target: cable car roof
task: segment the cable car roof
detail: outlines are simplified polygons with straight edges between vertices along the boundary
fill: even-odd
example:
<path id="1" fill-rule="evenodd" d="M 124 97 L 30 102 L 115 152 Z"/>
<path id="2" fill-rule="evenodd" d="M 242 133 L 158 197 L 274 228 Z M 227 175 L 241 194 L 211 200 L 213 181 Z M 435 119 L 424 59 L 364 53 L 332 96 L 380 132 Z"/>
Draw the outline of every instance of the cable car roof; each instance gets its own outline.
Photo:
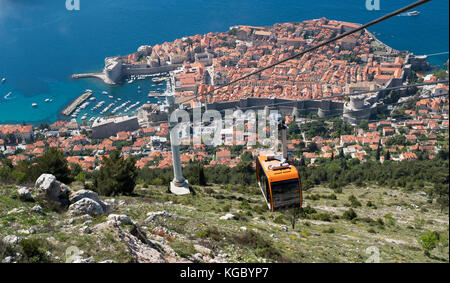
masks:
<path id="1" fill-rule="evenodd" d="M 269 161 L 267 156 L 258 156 L 258 158 L 263 169 L 266 174 L 266 175 L 270 182 L 275 182 L 293 179 L 298 179 L 299 177 L 297 169 L 294 166 L 290 165 L 287 166 L 282 169 L 272 169 L 272 167 L 275 167 L 280 165 L 280 160 L 274 159 L 270 159 Z"/>

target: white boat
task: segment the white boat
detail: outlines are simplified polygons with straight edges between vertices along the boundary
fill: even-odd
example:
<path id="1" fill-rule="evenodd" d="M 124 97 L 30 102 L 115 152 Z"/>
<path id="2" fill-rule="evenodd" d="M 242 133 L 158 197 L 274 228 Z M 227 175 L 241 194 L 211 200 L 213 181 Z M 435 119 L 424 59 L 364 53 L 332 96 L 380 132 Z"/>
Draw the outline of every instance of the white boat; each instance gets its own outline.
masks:
<path id="1" fill-rule="evenodd" d="M 32 103 L 32 107 L 37 107 L 38 106 L 37 103 Z"/>
<path id="2" fill-rule="evenodd" d="M 103 91 L 102 94 L 107 95 L 108 95 L 108 92 L 107 91 Z"/>
<path id="3" fill-rule="evenodd" d="M 6 78 L 2 78 L 1 81 L 1 83 L 5 83 L 6 82 Z"/>
<path id="4" fill-rule="evenodd" d="M 86 89 L 86 92 L 88 92 L 92 93 L 92 90 L 88 89 Z"/>
<path id="5" fill-rule="evenodd" d="M 413 11 L 406 13 L 410 16 L 416 16 L 420 14 L 420 12 L 418 11 Z"/>
<path id="6" fill-rule="evenodd" d="M 111 95 L 107 96 L 111 99 L 113 99 L 113 96 Z"/>
<path id="7" fill-rule="evenodd" d="M 91 101 L 95 101 L 97 99 L 95 97 L 91 97 L 90 100 Z"/>
<path id="8" fill-rule="evenodd" d="M 50 100 L 48 97 L 46 100 L 45 98 L 45 102 L 48 102 L 46 103 L 50 102 Z"/>
<path id="9" fill-rule="evenodd" d="M 4 99 L 8 99 L 9 97 L 12 93 L 13 92 L 10 92 L 4 96 Z"/>

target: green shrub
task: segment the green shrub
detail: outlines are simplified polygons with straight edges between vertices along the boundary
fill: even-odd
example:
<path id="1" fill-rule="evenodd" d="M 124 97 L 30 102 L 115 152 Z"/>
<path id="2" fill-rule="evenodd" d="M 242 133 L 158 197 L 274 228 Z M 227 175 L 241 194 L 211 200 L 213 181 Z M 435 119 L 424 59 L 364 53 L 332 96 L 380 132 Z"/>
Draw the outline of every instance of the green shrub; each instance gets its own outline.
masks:
<path id="1" fill-rule="evenodd" d="M 263 238 L 257 233 L 253 231 L 245 231 L 232 236 L 233 243 L 241 246 L 245 248 L 249 248 L 253 249 L 256 255 L 262 257 L 274 260 L 278 262 L 285 262 L 289 260 L 283 257 L 281 253 L 277 248 L 273 246 L 273 243 L 269 240 Z"/>
<path id="2" fill-rule="evenodd" d="M 329 222 L 333 221 L 332 220 L 332 215 L 328 213 L 314 213 L 316 214 L 311 214 L 307 217 L 308 219 L 317 220 Z"/>
<path id="3" fill-rule="evenodd" d="M 425 255 L 430 256 L 430 252 L 436 247 L 439 241 L 439 234 L 436 232 L 427 231 L 419 238 L 418 242 L 420 243 L 425 254 Z"/>
<path id="4" fill-rule="evenodd" d="M 391 213 L 389 213 L 385 215 L 384 218 L 385 218 L 388 225 L 393 226 L 396 224 L 396 220 Z"/>
<path id="5" fill-rule="evenodd" d="M 281 224 L 283 225 L 286 224 L 284 217 L 280 215 L 281 216 L 277 216 L 274 220 L 274 223 Z"/>
<path id="6" fill-rule="evenodd" d="M 201 238 L 206 239 L 208 238 L 216 241 L 220 241 L 222 238 L 221 234 L 217 227 L 213 226 L 211 226 L 204 230 L 199 231 L 197 232 L 197 236 Z"/>
<path id="7" fill-rule="evenodd" d="M 231 209 L 232 205 L 230 204 L 226 204 L 222 209 L 223 212 L 229 212 Z"/>
<path id="8" fill-rule="evenodd" d="M 196 251 L 194 247 L 191 243 L 179 241 L 172 241 L 174 242 L 169 242 L 169 244 L 171 247 L 180 257 L 187 258 L 191 255 L 195 254 L 197 252 Z"/>
<path id="9" fill-rule="evenodd" d="M 334 233 L 335 233 L 335 229 L 332 227 L 330 227 L 326 229 L 322 232 L 327 233 L 331 233 L 329 234 Z"/>
<path id="10" fill-rule="evenodd" d="M 351 220 L 358 218 L 357 217 L 357 215 L 355 211 L 351 208 L 350 209 L 344 212 L 343 217 L 344 219 L 352 221 Z"/>
<path id="11" fill-rule="evenodd" d="M 374 209 L 377 209 L 377 207 L 373 202 L 369 201 L 368 201 L 366 205 L 368 207 L 370 207 Z"/>
<path id="12" fill-rule="evenodd" d="M 23 252 L 23 261 L 29 263 L 47 263 L 51 261 L 45 252 L 49 250 L 49 245 L 47 241 L 41 239 L 35 238 L 27 238 L 29 239 L 24 239 L 19 242 L 19 246 L 20 246 Z"/>
<path id="13" fill-rule="evenodd" d="M 240 206 L 239 204 L 240 209 L 246 210 L 251 208 L 247 200 L 243 200 L 240 204 Z"/>
<path id="14" fill-rule="evenodd" d="M 356 207 L 360 207 L 361 205 L 361 204 L 358 200 L 354 195 L 351 195 L 348 200 L 350 201 L 351 205 L 351 207 L 356 208 Z"/>

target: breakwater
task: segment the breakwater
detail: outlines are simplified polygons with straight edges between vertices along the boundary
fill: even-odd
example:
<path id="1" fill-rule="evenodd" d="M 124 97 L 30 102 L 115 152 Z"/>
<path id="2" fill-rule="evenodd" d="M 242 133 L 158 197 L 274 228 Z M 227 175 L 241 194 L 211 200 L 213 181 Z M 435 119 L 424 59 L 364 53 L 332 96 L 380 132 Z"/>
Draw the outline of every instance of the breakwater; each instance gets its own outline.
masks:
<path id="1" fill-rule="evenodd" d="M 76 99 L 66 108 L 62 111 L 63 114 L 67 116 L 68 116 L 81 104 L 89 98 L 92 94 L 93 93 L 88 91 Z"/>

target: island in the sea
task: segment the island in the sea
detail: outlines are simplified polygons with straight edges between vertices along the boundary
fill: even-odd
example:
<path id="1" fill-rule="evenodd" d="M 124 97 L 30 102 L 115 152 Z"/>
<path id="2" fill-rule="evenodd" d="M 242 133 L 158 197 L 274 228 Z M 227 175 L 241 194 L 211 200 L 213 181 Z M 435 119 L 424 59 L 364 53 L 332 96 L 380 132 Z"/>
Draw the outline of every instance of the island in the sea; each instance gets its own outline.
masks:
<path id="1" fill-rule="evenodd" d="M 271 68 L 231 86 L 218 90 L 207 96 L 214 88 L 293 55 L 350 30 L 361 26 L 358 24 L 320 18 L 296 23 L 286 23 L 263 27 L 247 26 L 233 26 L 226 32 L 211 33 L 191 36 L 152 46 L 142 46 L 134 53 L 124 56 L 106 58 L 104 72 L 97 74 L 74 74 L 74 78 L 98 76 L 107 84 L 118 84 L 139 76 L 146 76 L 170 72 L 170 80 L 175 101 L 185 101 L 189 98 L 195 98 L 189 103 L 215 103 L 255 99 L 271 99 L 287 99 L 296 101 L 321 99 L 334 95 L 356 91 L 376 90 L 385 87 L 401 85 L 418 71 L 429 69 L 426 56 L 416 56 L 406 51 L 397 51 L 378 40 L 373 34 L 366 30 L 359 32 L 297 58 Z M 342 98 L 329 99 L 340 103 L 314 106 L 325 111 L 343 111 Z M 353 99 L 348 105 L 352 109 L 368 104 L 367 97 Z M 301 110 L 306 105 L 297 105 L 297 110 Z M 366 117 L 371 111 L 362 114 Z M 375 101 L 368 101 L 373 105 Z"/>

